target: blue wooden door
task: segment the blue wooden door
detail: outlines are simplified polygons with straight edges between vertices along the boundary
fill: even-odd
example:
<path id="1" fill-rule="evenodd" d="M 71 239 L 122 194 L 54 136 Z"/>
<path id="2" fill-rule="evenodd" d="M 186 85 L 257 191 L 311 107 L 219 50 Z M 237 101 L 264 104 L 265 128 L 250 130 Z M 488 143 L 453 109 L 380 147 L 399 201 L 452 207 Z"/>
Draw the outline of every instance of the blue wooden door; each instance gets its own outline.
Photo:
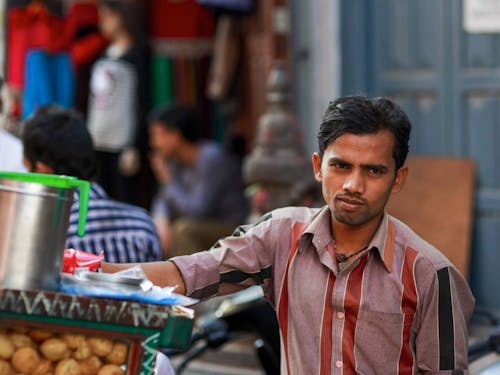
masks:
<path id="1" fill-rule="evenodd" d="M 468 34 L 463 29 L 462 0 L 342 0 L 342 40 L 343 94 L 364 93 L 371 95 L 387 95 L 396 99 L 407 111 L 414 126 L 412 131 L 411 152 L 416 154 L 460 156 L 473 158 L 476 163 L 477 173 L 473 239 L 471 257 L 470 282 L 479 305 L 500 308 L 500 198 L 500 132 L 500 34 Z"/>

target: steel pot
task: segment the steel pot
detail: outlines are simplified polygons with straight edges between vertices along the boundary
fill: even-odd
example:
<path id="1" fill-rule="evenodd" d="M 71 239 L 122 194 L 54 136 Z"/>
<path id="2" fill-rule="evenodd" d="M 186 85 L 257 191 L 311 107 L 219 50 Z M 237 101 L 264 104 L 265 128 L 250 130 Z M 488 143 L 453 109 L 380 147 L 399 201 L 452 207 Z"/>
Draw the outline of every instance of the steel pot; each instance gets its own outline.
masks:
<path id="1" fill-rule="evenodd" d="M 75 190 L 80 187 L 80 200 L 79 235 L 84 236 L 90 186 L 88 182 L 71 177 L 45 174 L 4 172 L 0 172 L 0 287 L 16 289 L 43 289 L 54 290 L 58 288 L 63 255 L 67 234 L 71 207 Z"/>

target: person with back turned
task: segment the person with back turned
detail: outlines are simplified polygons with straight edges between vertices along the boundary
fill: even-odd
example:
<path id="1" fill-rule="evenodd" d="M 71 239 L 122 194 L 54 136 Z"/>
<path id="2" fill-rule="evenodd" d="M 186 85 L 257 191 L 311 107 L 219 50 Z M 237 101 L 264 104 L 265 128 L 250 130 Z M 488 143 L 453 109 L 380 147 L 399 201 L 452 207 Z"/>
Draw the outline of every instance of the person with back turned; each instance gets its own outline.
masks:
<path id="1" fill-rule="evenodd" d="M 162 259 L 159 240 L 152 220 L 146 211 L 138 207 L 110 199 L 100 185 L 93 181 L 97 165 L 95 153 L 90 135 L 81 116 L 75 111 L 52 105 L 41 107 L 30 117 L 26 120 L 22 137 L 25 167 L 31 172 L 67 175 L 92 182 L 85 236 L 80 238 L 77 234 L 78 212 L 79 199 L 75 199 L 72 207 L 66 247 L 98 254 L 104 250 L 105 260 L 111 262 L 148 262 Z"/>

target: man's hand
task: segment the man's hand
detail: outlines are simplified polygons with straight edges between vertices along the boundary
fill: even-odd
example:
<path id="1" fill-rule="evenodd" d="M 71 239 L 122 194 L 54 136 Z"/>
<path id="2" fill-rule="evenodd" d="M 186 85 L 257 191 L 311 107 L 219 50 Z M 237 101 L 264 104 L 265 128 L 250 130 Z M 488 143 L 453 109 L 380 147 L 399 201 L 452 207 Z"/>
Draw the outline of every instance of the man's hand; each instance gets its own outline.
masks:
<path id="1" fill-rule="evenodd" d="M 119 156 L 118 164 L 119 170 L 121 174 L 128 177 L 136 175 L 138 173 L 141 166 L 140 155 L 139 151 L 133 147 L 128 147 L 121 152 Z"/>
<path id="2" fill-rule="evenodd" d="M 136 265 L 140 265 L 145 273 L 148 279 L 155 285 L 162 287 L 172 286 L 177 285 L 175 292 L 179 294 L 185 294 L 186 290 L 184 281 L 177 267 L 173 262 L 167 261 L 162 261 L 160 262 L 136 263 L 112 263 L 102 262 L 101 265 L 102 272 L 109 273 L 113 273 L 130 268 Z"/>
<path id="3" fill-rule="evenodd" d="M 156 152 L 151 152 L 149 157 L 150 161 L 151 168 L 158 182 L 162 183 L 166 183 L 170 181 L 170 174 L 167 166 L 164 159 L 160 153 Z"/>

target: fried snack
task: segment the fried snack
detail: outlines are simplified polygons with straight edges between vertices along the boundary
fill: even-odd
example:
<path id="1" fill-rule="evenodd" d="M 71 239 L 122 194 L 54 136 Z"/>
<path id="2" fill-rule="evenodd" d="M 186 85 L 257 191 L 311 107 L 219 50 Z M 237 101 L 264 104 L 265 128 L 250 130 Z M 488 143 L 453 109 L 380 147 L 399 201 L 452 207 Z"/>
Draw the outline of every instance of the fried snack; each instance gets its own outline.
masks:
<path id="1" fill-rule="evenodd" d="M 102 364 L 101 360 L 96 356 L 94 355 L 82 361 L 79 361 L 80 370 L 82 375 L 93 375 L 97 374 L 102 365 Z"/>
<path id="2" fill-rule="evenodd" d="M 0 375 L 12 375 L 13 373 L 12 367 L 11 367 L 10 363 L 4 360 L 0 360 Z"/>
<path id="3" fill-rule="evenodd" d="M 58 361 L 68 356 L 69 352 L 68 346 L 64 340 L 57 338 L 49 338 L 43 342 L 40 346 L 40 350 L 46 358 L 52 361 Z"/>
<path id="4" fill-rule="evenodd" d="M 40 358 L 38 352 L 34 348 L 28 347 L 24 347 L 16 350 L 12 356 L 11 364 L 16 371 L 27 374 L 31 374 L 38 366 L 40 362 Z"/>
<path id="5" fill-rule="evenodd" d="M 40 342 L 40 341 L 44 341 L 54 336 L 53 332 L 41 329 L 33 329 L 27 334 L 34 340 Z"/>
<path id="6" fill-rule="evenodd" d="M 108 355 L 111 351 L 113 347 L 113 342 L 110 340 L 105 338 L 99 337 L 90 337 L 87 341 L 93 353 L 100 357 L 104 357 Z"/>
<path id="7" fill-rule="evenodd" d="M 80 334 L 70 334 L 69 333 L 61 335 L 61 337 L 67 344 L 69 349 L 77 349 L 86 343 L 86 340 L 84 335 Z"/>
<path id="8" fill-rule="evenodd" d="M 14 352 L 15 348 L 13 344 L 7 335 L 3 334 L 0 334 L 0 359 L 10 359 L 12 356 Z"/>
<path id="9" fill-rule="evenodd" d="M 126 362 L 128 352 L 128 348 L 126 344 L 124 342 L 116 341 L 113 345 L 112 351 L 106 356 L 106 361 L 111 364 L 120 365 Z"/>
<path id="10" fill-rule="evenodd" d="M 73 358 L 79 361 L 84 360 L 90 357 L 93 353 L 89 345 L 85 340 L 83 344 L 76 349 L 73 354 Z"/>
<path id="11" fill-rule="evenodd" d="M 97 374 L 100 375 L 124 375 L 124 373 L 122 369 L 118 366 L 113 364 L 109 364 L 105 365 L 99 370 Z"/>
<path id="12" fill-rule="evenodd" d="M 14 333 L 10 333 L 8 337 L 16 349 L 27 346 L 30 347 L 35 347 L 35 344 L 31 338 L 27 335 L 23 333 L 19 333 L 13 332 Z"/>
<path id="13" fill-rule="evenodd" d="M 53 371 L 53 366 L 51 361 L 47 359 L 43 358 L 42 358 L 39 363 L 35 370 L 33 371 L 32 375 L 44 375 Z"/>
<path id="14" fill-rule="evenodd" d="M 57 365 L 55 369 L 54 375 L 81 375 L 81 372 L 80 367 L 76 360 L 69 358 L 60 361 Z"/>

